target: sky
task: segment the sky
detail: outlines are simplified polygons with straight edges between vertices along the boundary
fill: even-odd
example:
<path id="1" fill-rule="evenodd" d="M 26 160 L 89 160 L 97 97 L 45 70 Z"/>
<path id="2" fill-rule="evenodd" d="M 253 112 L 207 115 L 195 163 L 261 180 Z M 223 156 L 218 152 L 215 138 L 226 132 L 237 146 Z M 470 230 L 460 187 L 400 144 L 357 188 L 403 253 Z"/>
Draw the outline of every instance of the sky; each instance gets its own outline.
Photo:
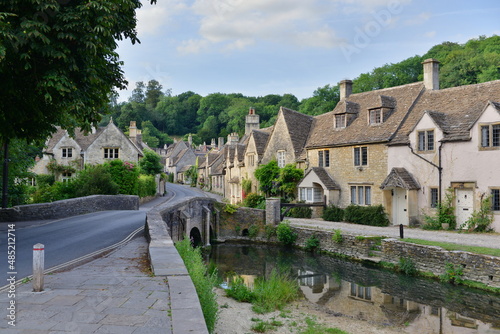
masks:
<path id="1" fill-rule="evenodd" d="M 129 40 L 121 41 L 118 50 L 129 88 L 120 92 L 120 101 L 127 101 L 137 81 L 147 82 L 154 79 L 160 82 L 164 91 L 170 89 L 173 96 L 190 90 L 203 96 L 213 93 L 241 93 L 247 96 L 264 96 L 270 94 L 293 94 L 300 100 L 310 97 L 317 88 L 335 84 L 345 79 L 353 79 L 387 63 L 397 63 L 412 56 L 425 54 L 432 46 L 447 41 L 463 44 L 470 39 L 484 36 L 500 35 L 500 0 L 453 1 L 437 0 L 184 0 L 158 0 L 155 6 L 143 0 L 143 7 L 137 11 L 139 44 L 132 45 Z"/>

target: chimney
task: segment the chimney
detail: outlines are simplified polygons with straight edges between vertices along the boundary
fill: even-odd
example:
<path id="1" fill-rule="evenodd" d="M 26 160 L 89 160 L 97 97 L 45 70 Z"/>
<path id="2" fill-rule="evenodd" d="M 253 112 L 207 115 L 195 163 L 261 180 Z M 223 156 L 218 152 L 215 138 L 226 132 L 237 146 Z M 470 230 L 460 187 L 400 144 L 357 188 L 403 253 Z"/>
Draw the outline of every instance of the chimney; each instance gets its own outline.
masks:
<path id="1" fill-rule="evenodd" d="M 236 144 L 239 142 L 239 137 L 238 133 L 234 132 L 228 135 L 228 143 L 229 145 Z"/>
<path id="2" fill-rule="evenodd" d="M 439 90 L 439 61 L 435 59 L 431 58 L 430 58 L 423 61 L 424 83 L 425 88 L 431 90 Z"/>
<path id="3" fill-rule="evenodd" d="M 192 134 L 190 134 L 189 133 L 188 138 L 189 147 L 192 147 L 193 142 L 192 138 Z"/>
<path id="4" fill-rule="evenodd" d="M 252 106 L 251 108 L 250 106 L 248 115 L 246 115 L 245 131 L 245 135 L 249 135 L 254 129 L 257 130 L 260 128 L 260 116 L 256 114 L 255 115 L 255 110 Z"/>
<path id="5" fill-rule="evenodd" d="M 129 136 L 131 139 L 135 139 L 137 136 L 137 132 L 136 121 L 130 121 L 129 130 Z"/>
<path id="6" fill-rule="evenodd" d="M 352 91 L 352 81 L 350 80 L 343 80 L 339 83 L 340 95 L 340 100 L 343 100 L 351 95 Z"/>
<path id="7" fill-rule="evenodd" d="M 210 145 L 212 148 L 215 147 L 215 138 L 212 138 L 211 141 L 211 145 Z"/>
<path id="8" fill-rule="evenodd" d="M 221 150 L 224 145 L 224 137 L 218 137 L 218 149 Z"/>

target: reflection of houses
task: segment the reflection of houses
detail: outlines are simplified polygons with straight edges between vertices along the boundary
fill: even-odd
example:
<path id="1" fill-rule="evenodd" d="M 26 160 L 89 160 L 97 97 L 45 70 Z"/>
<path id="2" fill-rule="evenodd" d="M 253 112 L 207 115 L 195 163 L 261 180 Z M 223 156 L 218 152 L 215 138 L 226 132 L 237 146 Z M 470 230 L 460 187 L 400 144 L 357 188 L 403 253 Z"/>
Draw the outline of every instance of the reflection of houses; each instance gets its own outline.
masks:
<path id="1" fill-rule="evenodd" d="M 130 127 L 130 137 L 127 137 L 111 120 L 107 126 L 93 129 L 90 133 L 86 134 L 80 130 L 76 130 L 73 138 L 66 130 L 58 129 L 47 141 L 43 157 L 38 161 L 32 171 L 37 174 L 49 174 L 49 169 L 51 166 L 60 166 L 54 170 L 59 171 L 57 177 L 63 180 L 72 177 L 72 173 L 83 168 L 87 164 L 101 164 L 114 159 L 119 159 L 123 161 L 136 162 L 143 156 L 142 152 L 144 148 L 148 148 L 146 144 L 142 142 L 140 130 L 135 129 L 135 122 L 131 122 Z"/>

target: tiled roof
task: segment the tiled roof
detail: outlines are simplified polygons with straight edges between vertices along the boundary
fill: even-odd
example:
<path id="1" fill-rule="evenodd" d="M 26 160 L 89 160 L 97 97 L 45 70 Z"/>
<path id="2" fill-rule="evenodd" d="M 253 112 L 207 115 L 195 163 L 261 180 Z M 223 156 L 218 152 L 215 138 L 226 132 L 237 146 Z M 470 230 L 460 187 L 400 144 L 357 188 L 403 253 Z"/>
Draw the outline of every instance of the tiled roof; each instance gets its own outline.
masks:
<path id="1" fill-rule="evenodd" d="M 313 129 L 305 147 L 312 148 L 317 147 L 338 146 L 380 142 L 385 142 L 389 141 L 396 131 L 407 114 L 413 103 L 424 88 L 423 82 L 419 82 L 401 86 L 350 95 L 344 100 L 339 102 L 333 111 L 320 115 L 316 116 Z M 369 109 L 382 108 L 394 108 L 388 118 L 384 117 L 384 122 L 380 124 L 369 125 Z M 347 127 L 339 129 L 334 129 L 334 119 L 335 115 L 341 113 L 348 113 L 356 116 Z"/>
<path id="2" fill-rule="evenodd" d="M 287 108 L 281 107 L 280 110 L 283 114 L 284 119 L 287 126 L 291 141 L 293 145 L 294 151 L 296 156 L 299 156 L 303 149 L 305 145 L 308 138 L 311 127 L 314 118 L 311 116 L 303 114 L 293 110 Z"/>
<path id="3" fill-rule="evenodd" d="M 340 188 L 338 185 L 327 171 L 327 170 L 321 167 L 314 167 L 310 169 L 310 170 L 306 175 L 310 173 L 310 172 L 314 172 L 318 177 L 325 187 L 329 190 L 340 190 Z"/>
<path id="4" fill-rule="evenodd" d="M 416 190 L 420 189 L 420 185 L 418 183 L 408 171 L 404 168 L 393 168 L 389 174 L 383 182 L 380 188 L 383 189 L 394 187 L 402 188 L 410 190 Z"/>
<path id="5" fill-rule="evenodd" d="M 257 130 L 253 130 L 252 134 L 255 142 L 257 153 L 260 157 L 260 155 L 264 154 L 265 148 L 270 135 L 270 131 Z M 266 130 L 269 129 L 273 130 L 271 128 L 267 128 Z"/>
<path id="6" fill-rule="evenodd" d="M 456 87 L 439 90 L 426 90 L 418 100 L 413 110 L 391 143 L 396 144 L 408 144 L 408 135 L 413 129 L 426 111 L 444 132 L 444 141 L 463 140 L 470 140 L 470 130 L 482 113 L 486 104 L 490 101 L 500 101 L 500 80 L 483 83 Z"/>

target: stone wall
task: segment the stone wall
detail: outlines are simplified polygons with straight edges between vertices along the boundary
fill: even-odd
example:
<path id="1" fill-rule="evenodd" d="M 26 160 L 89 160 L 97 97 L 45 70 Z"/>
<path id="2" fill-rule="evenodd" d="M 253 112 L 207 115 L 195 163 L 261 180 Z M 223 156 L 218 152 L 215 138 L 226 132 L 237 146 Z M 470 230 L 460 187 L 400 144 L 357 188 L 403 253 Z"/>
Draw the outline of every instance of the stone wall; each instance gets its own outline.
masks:
<path id="1" fill-rule="evenodd" d="M 217 238 L 222 241 L 228 239 L 237 239 L 250 233 L 252 226 L 256 226 L 257 230 L 257 238 L 263 238 L 265 235 L 265 223 L 266 219 L 265 214 L 265 210 L 242 207 L 238 208 L 235 213 L 229 213 L 224 211 L 223 207 L 219 208 L 220 214 L 220 220 L 218 225 Z"/>
<path id="2" fill-rule="evenodd" d="M 400 258 L 411 258 L 419 271 L 426 272 L 431 272 L 436 275 L 441 275 L 446 273 L 445 267 L 446 263 L 451 263 L 457 266 L 461 266 L 463 271 L 463 279 L 470 280 L 483 283 L 490 286 L 500 287 L 500 257 L 476 254 L 463 251 L 448 251 L 438 247 L 420 245 L 402 242 L 396 239 L 385 239 L 382 243 L 382 260 L 387 262 L 398 263 Z"/>
<path id="3" fill-rule="evenodd" d="M 5 209 L 0 209 L 0 222 L 9 222 L 39 220 L 56 219 L 95 212 L 110 210 L 139 210 L 139 197 L 131 195 L 93 195 L 90 196 L 64 200 L 47 203 L 43 203 L 17 206 Z"/>

